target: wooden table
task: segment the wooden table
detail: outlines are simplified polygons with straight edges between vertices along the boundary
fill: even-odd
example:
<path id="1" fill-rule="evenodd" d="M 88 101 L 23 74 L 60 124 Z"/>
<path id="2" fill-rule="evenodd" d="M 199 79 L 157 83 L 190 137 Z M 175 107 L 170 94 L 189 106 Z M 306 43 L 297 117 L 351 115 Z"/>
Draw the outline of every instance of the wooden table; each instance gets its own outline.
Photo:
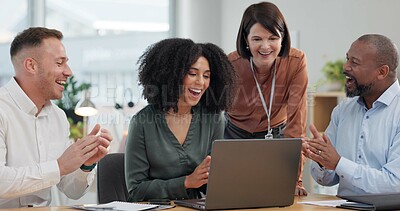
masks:
<path id="1" fill-rule="evenodd" d="M 263 211 L 261 210 L 272 211 L 294 210 L 298 211 L 307 210 L 307 211 L 312 210 L 310 211 L 319 210 L 331 210 L 334 208 L 330 207 L 315 206 L 313 205 L 299 204 L 296 202 L 307 201 L 312 201 L 333 200 L 338 199 L 337 197 L 329 195 L 313 194 L 309 194 L 308 196 L 304 197 L 300 197 L 296 196 L 294 200 L 294 204 L 288 207 L 284 207 L 282 208 L 278 207 L 270 208 L 246 209 L 238 209 L 241 211 L 252 210 L 254 210 Z M 4 209 L 0 209 L 0 211 L 8 210 L 19 211 L 17 210 L 24 211 L 51 211 L 78 210 L 69 207 L 63 206 L 59 206 L 61 207 L 46 207 L 28 208 L 24 208 Z M 194 209 L 187 208 L 179 206 L 174 207 L 176 208 L 168 209 L 170 211 L 194 211 Z M 343 209 L 335 208 L 335 210 L 345 210 Z"/>

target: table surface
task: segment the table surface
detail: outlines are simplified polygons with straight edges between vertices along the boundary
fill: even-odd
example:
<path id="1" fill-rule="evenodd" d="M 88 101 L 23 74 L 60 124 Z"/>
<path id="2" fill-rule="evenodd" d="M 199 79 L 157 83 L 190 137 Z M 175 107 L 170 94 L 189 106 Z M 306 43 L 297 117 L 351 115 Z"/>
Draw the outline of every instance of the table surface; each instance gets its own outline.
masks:
<path id="1" fill-rule="evenodd" d="M 295 196 L 293 205 L 287 207 L 279 208 L 281 207 L 265 208 L 258 208 L 257 210 L 260 211 L 265 210 L 272 211 L 277 210 L 281 211 L 286 210 L 308 210 L 332 210 L 332 207 L 326 207 L 311 205 L 303 204 L 299 204 L 296 202 L 309 201 L 317 201 L 330 200 L 334 200 L 338 199 L 337 197 L 330 195 L 314 194 L 310 194 L 307 196 L 301 197 Z M 17 211 L 17 210 L 24 211 L 22 210 L 39 211 L 51 211 L 78 210 L 73 208 L 65 206 L 61 206 L 59 207 L 47 207 L 25 208 L 4 209 L 0 209 L 0 211 L 8 210 L 12 210 Z M 194 209 L 187 208 L 179 206 L 177 206 L 174 208 L 168 210 L 173 211 L 193 211 Z M 252 210 L 256 209 L 240 209 L 240 211 Z M 340 210 L 339 208 L 335 208 L 335 210 Z"/>

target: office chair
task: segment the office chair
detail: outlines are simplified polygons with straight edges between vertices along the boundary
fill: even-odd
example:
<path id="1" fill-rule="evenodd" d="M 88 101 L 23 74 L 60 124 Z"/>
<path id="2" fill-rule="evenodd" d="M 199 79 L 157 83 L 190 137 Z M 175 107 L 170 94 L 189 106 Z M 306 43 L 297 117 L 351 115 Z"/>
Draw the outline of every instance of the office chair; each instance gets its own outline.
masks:
<path id="1" fill-rule="evenodd" d="M 97 166 L 97 187 L 98 201 L 100 204 L 107 203 L 114 201 L 119 201 L 126 202 L 129 196 L 126 185 L 124 170 L 124 153 L 110 153 L 112 154 L 107 154 L 104 158 L 100 160 Z"/>

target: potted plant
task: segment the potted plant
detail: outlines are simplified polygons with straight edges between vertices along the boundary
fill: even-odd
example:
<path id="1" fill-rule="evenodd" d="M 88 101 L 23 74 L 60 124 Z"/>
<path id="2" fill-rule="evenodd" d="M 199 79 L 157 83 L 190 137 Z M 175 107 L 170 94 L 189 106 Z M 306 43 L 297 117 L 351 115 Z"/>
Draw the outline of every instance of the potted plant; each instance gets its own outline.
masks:
<path id="1" fill-rule="evenodd" d="M 322 73 L 323 72 L 325 76 L 327 81 L 331 82 L 333 84 L 337 84 L 335 88 L 333 88 L 333 90 L 338 91 L 343 91 L 345 87 L 345 85 L 346 79 L 344 74 L 343 73 L 343 65 L 344 65 L 346 61 L 343 59 L 339 59 L 335 61 L 328 61 L 324 66 L 322 69 Z"/>
<path id="2" fill-rule="evenodd" d="M 75 140 L 82 137 L 83 125 L 83 117 L 79 116 L 74 113 L 74 109 L 79 100 L 79 96 L 81 92 L 90 88 L 92 84 L 86 83 L 80 83 L 79 85 L 74 76 L 69 77 L 64 85 L 63 95 L 61 99 L 55 101 L 56 105 L 62 109 L 66 114 L 68 118 L 70 125 L 70 138 L 73 138 Z"/>

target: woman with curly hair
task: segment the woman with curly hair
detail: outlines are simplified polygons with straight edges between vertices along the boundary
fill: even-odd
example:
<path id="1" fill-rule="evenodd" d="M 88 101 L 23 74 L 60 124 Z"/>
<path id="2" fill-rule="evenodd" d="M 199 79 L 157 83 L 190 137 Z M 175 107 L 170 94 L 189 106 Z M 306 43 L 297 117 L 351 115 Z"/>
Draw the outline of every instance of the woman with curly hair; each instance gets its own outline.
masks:
<path id="1" fill-rule="evenodd" d="M 139 59 L 139 80 L 144 89 L 143 94 L 149 104 L 135 115 L 131 120 L 127 140 L 125 159 L 125 173 L 129 196 L 129 201 L 145 201 L 151 199 L 168 199 L 197 198 L 201 197 L 200 191 L 204 193 L 208 178 L 208 172 L 211 158 L 209 155 L 211 151 L 212 142 L 217 139 L 222 139 L 224 132 L 224 118 L 220 113 L 231 105 L 231 86 L 234 82 L 235 76 L 232 66 L 224 52 L 214 44 L 198 44 L 189 39 L 172 38 L 163 40 L 149 47 Z"/>

